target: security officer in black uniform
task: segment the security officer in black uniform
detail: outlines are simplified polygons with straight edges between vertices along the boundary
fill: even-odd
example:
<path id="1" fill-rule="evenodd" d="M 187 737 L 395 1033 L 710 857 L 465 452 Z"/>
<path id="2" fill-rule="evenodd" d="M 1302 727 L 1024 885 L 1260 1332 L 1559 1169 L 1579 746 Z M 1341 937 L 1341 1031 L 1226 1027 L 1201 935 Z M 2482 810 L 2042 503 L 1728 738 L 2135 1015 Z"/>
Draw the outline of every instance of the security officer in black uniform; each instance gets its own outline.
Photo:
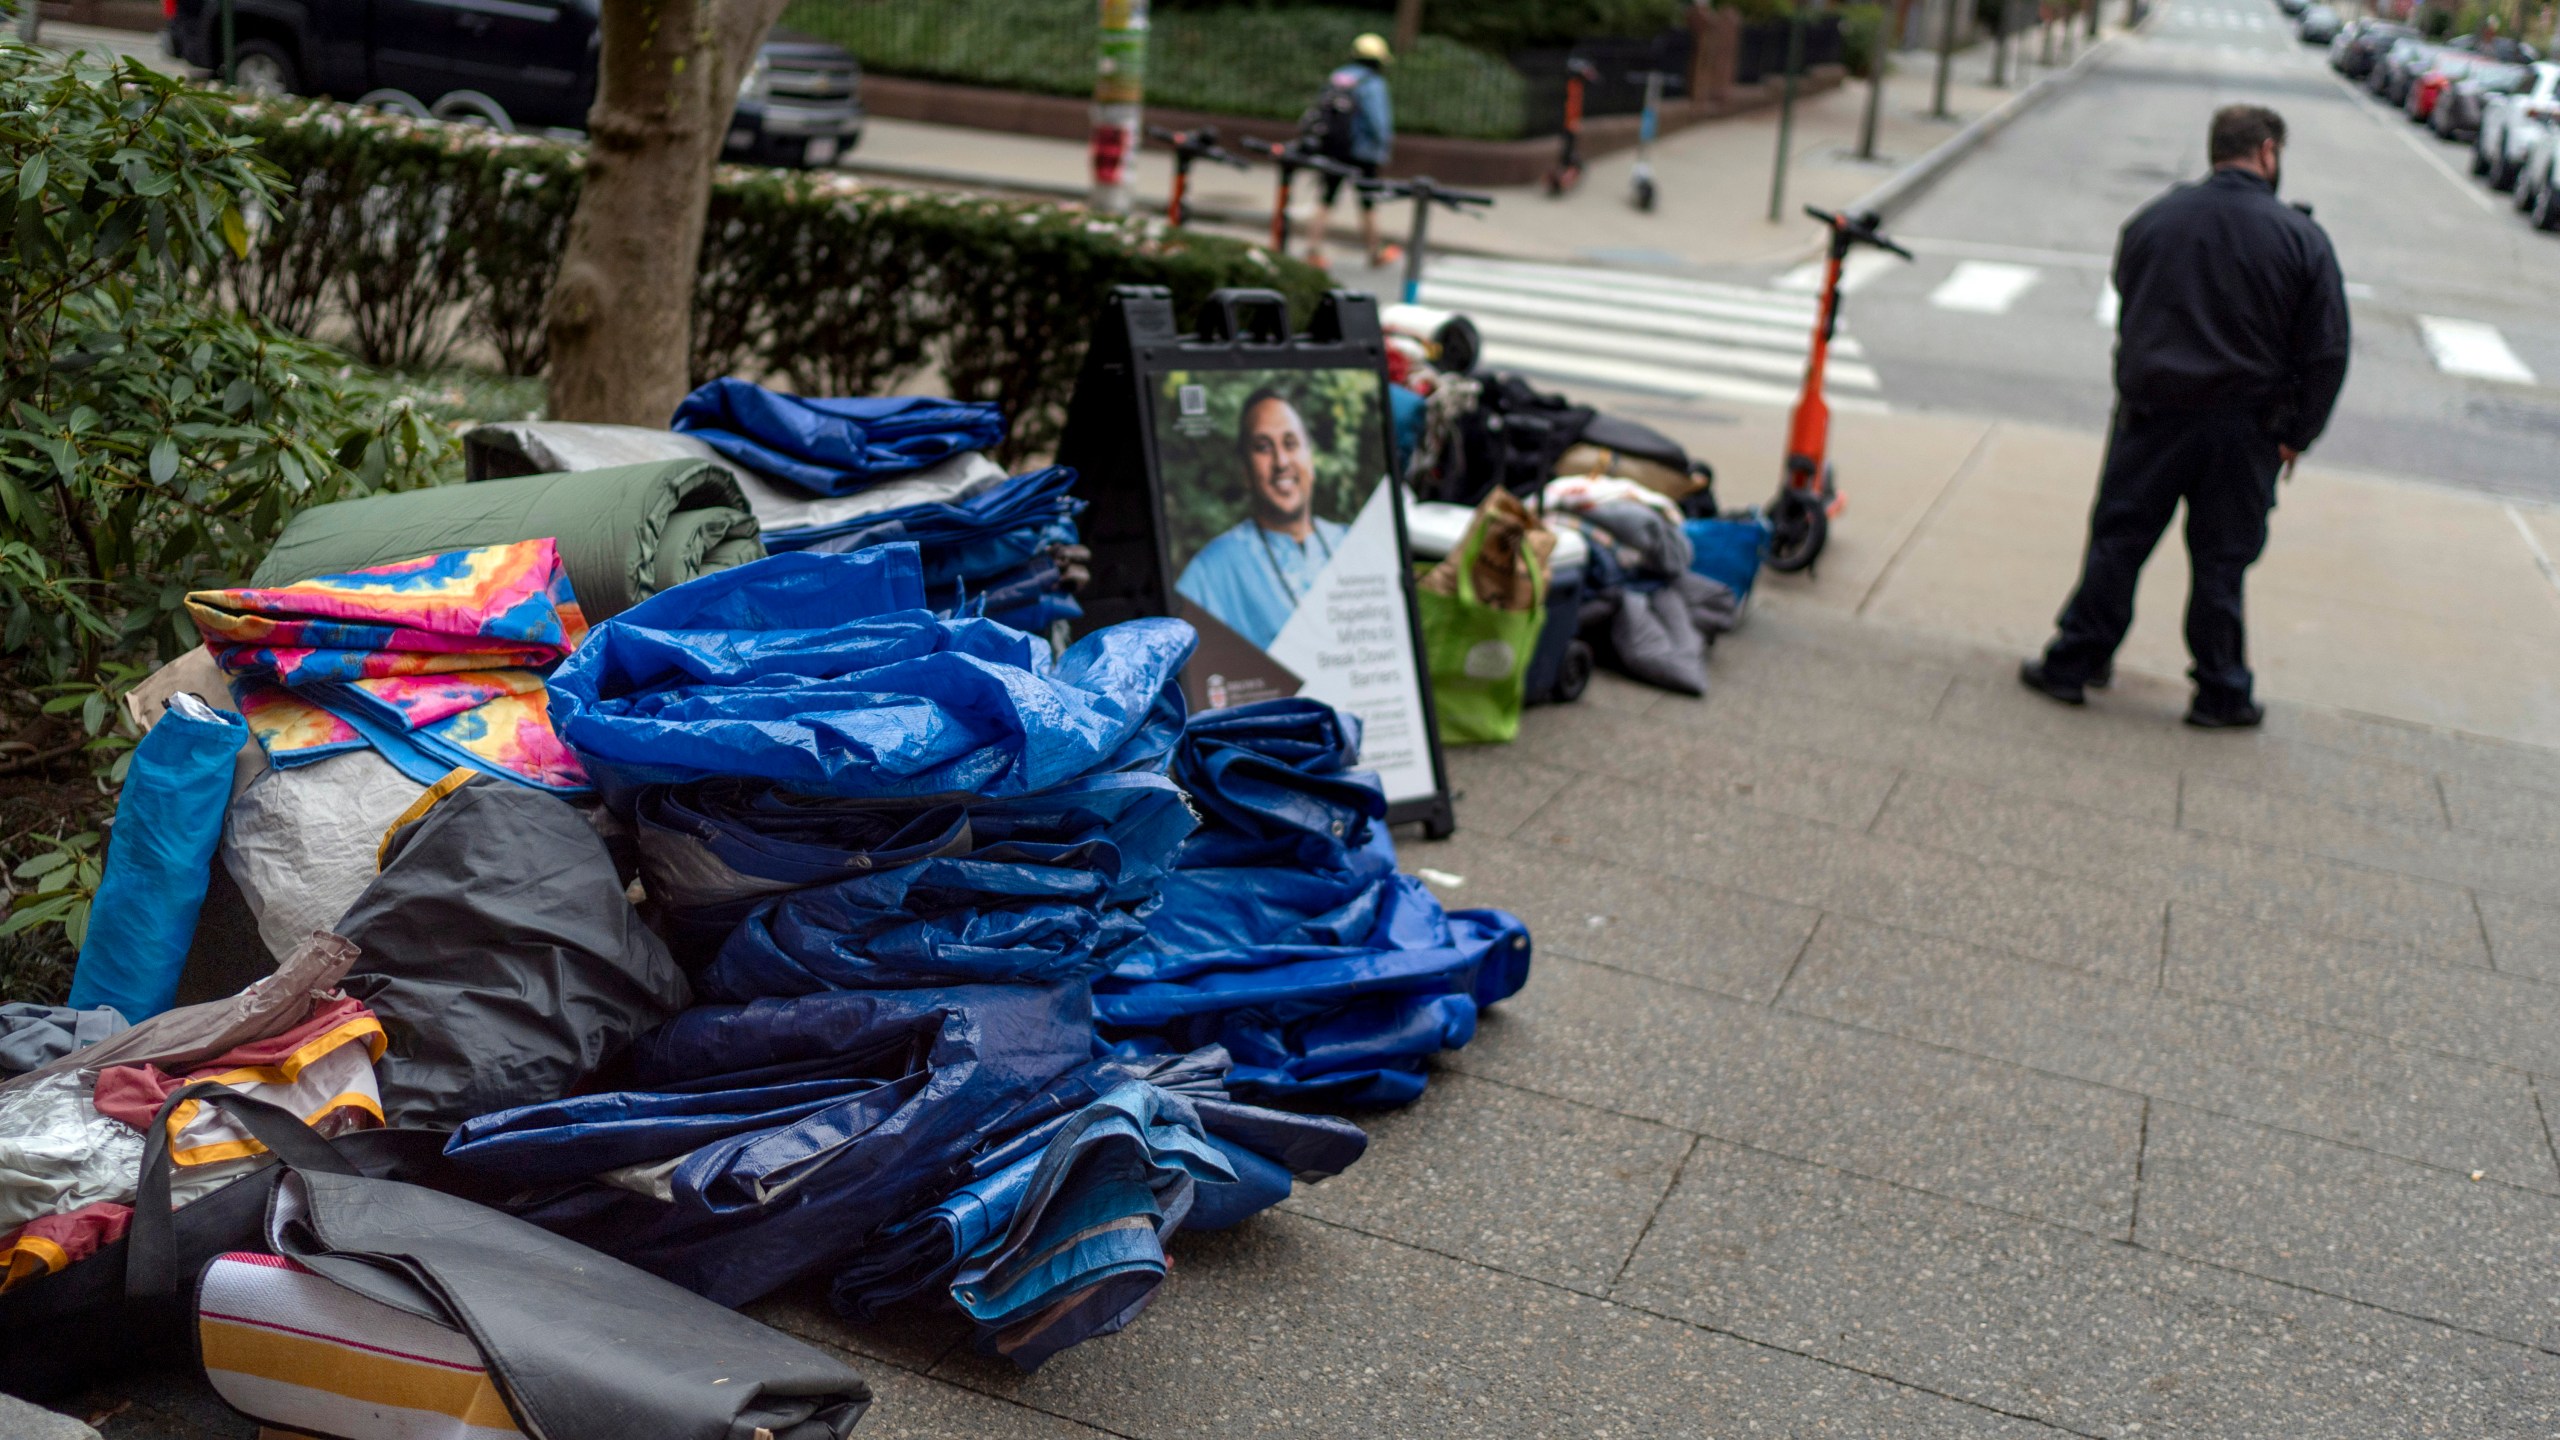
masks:
<path id="1" fill-rule="evenodd" d="M 2266 107 L 2235 105 L 2216 112 L 2209 131 L 2210 178 L 2174 189 L 2139 212 L 2121 233 L 2114 277 L 2121 303 L 2115 373 L 2119 404 L 2095 503 L 2082 575 L 2044 655 L 2021 667 L 2024 684 L 2066 705 L 2084 703 L 2086 686 L 2107 684 L 2114 654 L 2131 624 L 2137 577 L 2183 499 L 2192 576 L 2185 628 L 2196 691 L 2186 722 L 2204 728 L 2253 727 L 2263 718 L 2245 659 L 2242 581 L 2263 550 L 2278 480 L 2323 431 L 2349 363 L 2349 322 L 2340 272 L 2326 234 L 2307 214 L 2276 199 L 2285 123 Z"/>

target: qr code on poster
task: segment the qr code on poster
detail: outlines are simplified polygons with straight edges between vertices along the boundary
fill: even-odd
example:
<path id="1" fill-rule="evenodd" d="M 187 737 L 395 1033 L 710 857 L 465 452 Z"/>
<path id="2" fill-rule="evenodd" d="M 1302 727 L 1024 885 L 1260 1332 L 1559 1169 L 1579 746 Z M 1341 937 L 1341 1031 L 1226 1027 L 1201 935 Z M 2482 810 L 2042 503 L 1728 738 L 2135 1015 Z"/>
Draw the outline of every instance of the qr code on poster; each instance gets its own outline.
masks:
<path id="1" fill-rule="evenodd" d="M 1178 408 L 1181 415 L 1187 417 L 1205 416 L 1207 412 L 1206 387 L 1198 384 L 1186 384 L 1178 388 Z"/>

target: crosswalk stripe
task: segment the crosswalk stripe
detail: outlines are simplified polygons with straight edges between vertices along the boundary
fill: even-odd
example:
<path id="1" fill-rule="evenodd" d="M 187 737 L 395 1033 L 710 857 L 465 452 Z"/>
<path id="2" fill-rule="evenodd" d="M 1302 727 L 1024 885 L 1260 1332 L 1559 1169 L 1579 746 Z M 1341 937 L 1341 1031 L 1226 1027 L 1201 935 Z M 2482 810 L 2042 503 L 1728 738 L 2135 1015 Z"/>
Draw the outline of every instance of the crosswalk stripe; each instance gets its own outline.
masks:
<path id="1" fill-rule="evenodd" d="M 1417 298 L 1421 304 L 1469 315 L 1484 340 L 1484 364 L 1566 384 L 1579 382 L 1691 400 L 1782 406 L 1797 400 L 1818 306 L 1809 298 L 1742 286 L 1650 273 L 1455 256 L 1428 272 Z M 1853 339 L 1834 337 L 1826 389 L 1838 408 L 1882 410 L 1880 378 Z"/>
<path id="2" fill-rule="evenodd" d="M 1625 304 L 1605 305 L 1538 294 L 1520 295 L 1489 286 L 1454 284 L 1427 278 L 1420 292 L 1423 304 L 1463 311 L 1483 322 L 1486 316 L 1515 316 L 1523 319 L 1579 322 L 1596 331 L 1631 331 L 1686 340 L 1725 342 L 1801 351 L 1808 345 L 1812 312 L 1782 325 L 1693 317 L 1673 311 Z M 1835 343 L 1835 352 L 1854 356 L 1862 353 L 1854 342 Z"/>
<path id="3" fill-rule="evenodd" d="M 1815 317 L 1810 307 L 1795 312 L 1743 309 L 1715 301 L 1686 306 L 1667 297 L 1638 296 L 1610 298 L 1601 290 L 1566 291 L 1551 283 L 1537 282 L 1527 287 L 1426 278 L 1421 293 L 1442 298 L 1425 302 L 1461 310 L 1476 306 L 1547 319 L 1574 319 L 1670 334 L 1762 344 L 1802 342 Z"/>
<path id="4" fill-rule="evenodd" d="M 1809 343 L 1799 342 L 1793 354 L 1772 350 L 1692 343 L 1598 330 L 1587 326 L 1545 324 L 1469 310 L 1486 343 L 1563 350 L 1658 363 L 1684 372 L 1690 369 L 1718 369 L 1789 380 L 1802 375 Z M 1872 390 L 1880 385 L 1875 371 L 1867 365 L 1834 360 L 1825 372 L 1832 381 L 1853 388 Z"/>
<path id="5" fill-rule="evenodd" d="M 1840 287 L 1843 293 L 1853 293 L 1899 264 L 1897 257 L 1871 250 L 1854 250 L 1844 260 Z M 1790 269 L 1771 282 L 1772 288 L 1782 291 L 1812 295 L 1819 293 L 1827 266 L 1827 259 L 1817 259 Z"/>
<path id="6" fill-rule="evenodd" d="M 2036 267 L 1997 262 L 1969 260 L 1960 262 L 1946 280 L 1929 295 L 1929 303 L 1937 308 L 1987 314 L 2004 314 L 2042 275 Z"/>
<path id="7" fill-rule="evenodd" d="M 2422 315 L 2417 318 L 2422 340 L 2439 370 L 2446 373 L 2518 384 L 2534 384 L 2535 373 L 2517 356 L 2496 326 L 2477 321 Z"/>
<path id="8" fill-rule="evenodd" d="M 1428 278 L 1461 282 L 1491 283 L 1510 288 L 1564 289 L 1622 301 L 1640 294 L 1693 305 L 1734 304 L 1810 321 L 1813 310 L 1807 301 L 1746 286 L 1633 271 L 1461 256 L 1435 258 Z"/>

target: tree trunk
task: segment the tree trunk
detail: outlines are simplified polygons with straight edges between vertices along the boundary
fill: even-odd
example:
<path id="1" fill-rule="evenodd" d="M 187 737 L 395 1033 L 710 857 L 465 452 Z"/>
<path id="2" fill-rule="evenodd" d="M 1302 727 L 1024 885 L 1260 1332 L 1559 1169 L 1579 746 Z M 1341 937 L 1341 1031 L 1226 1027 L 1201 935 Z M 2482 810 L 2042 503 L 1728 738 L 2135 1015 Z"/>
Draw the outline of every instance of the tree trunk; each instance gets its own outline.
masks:
<path id="1" fill-rule="evenodd" d="M 547 308 L 549 414 L 554 419 L 664 426 L 689 386 L 691 311 L 712 167 L 720 154 L 740 81 L 785 0 L 602 0 L 599 75 L 582 190 Z"/>
<path id="2" fill-rule="evenodd" d="M 1420 36 L 1423 11 L 1423 0 L 1397 0 L 1392 45 L 1393 51 L 1398 58 L 1404 57 L 1416 47 Z"/>

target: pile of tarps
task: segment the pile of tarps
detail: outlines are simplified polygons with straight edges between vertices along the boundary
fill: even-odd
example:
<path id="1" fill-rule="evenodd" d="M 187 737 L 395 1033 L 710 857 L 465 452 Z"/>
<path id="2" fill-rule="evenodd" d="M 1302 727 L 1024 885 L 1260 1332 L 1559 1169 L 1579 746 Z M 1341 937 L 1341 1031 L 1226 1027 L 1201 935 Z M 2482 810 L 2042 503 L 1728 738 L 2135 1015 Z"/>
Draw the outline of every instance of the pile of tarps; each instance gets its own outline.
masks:
<path id="1" fill-rule="evenodd" d="M 480 1116 L 459 1127 L 449 1158 L 520 1190 L 519 1214 L 734 1305 L 811 1272 L 833 1272 L 836 1303 L 862 1317 L 905 1299 L 936 1296 L 976 1319 L 982 1348 L 1029 1367 L 1076 1341 L 1118 1329 L 1143 1308 L 1166 1272 L 1164 1241 L 1179 1225 L 1227 1224 L 1352 1161 L 1366 1142 L 1345 1122 L 1260 1109 L 1231 1097 L 1217 1047 L 1106 1046 L 1097 1038 L 1091 984 L 1136 945 L 1194 817 L 1164 766 L 1183 731 L 1178 674 L 1194 640 L 1180 621 L 1138 621 L 1096 632 L 1054 661 L 1037 641 L 988 621 L 931 615 L 918 550 L 898 543 L 839 555 L 780 555 L 641 606 L 606 626 L 553 678 L 560 723 L 632 835 L 653 916 L 687 958 L 706 999 L 633 1047 L 625 1088 Z"/>
<path id="2" fill-rule="evenodd" d="M 928 607 L 947 617 L 980 616 L 1040 635 L 1083 614 L 1074 594 L 1089 580 L 1090 553 L 1080 542 L 1073 471 L 1052 467 L 1009 476 L 983 454 L 1004 438 L 1003 419 L 994 405 L 925 398 L 809 398 L 782 394 L 733 378 L 701 386 L 680 404 L 671 429 L 533 421 L 484 424 L 466 435 L 466 458 L 475 479 L 552 470 L 576 471 L 682 458 L 718 466 L 731 476 L 760 525 L 763 545 L 773 552 L 808 549 L 839 553 L 900 541 L 916 543 L 924 556 Z"/>

